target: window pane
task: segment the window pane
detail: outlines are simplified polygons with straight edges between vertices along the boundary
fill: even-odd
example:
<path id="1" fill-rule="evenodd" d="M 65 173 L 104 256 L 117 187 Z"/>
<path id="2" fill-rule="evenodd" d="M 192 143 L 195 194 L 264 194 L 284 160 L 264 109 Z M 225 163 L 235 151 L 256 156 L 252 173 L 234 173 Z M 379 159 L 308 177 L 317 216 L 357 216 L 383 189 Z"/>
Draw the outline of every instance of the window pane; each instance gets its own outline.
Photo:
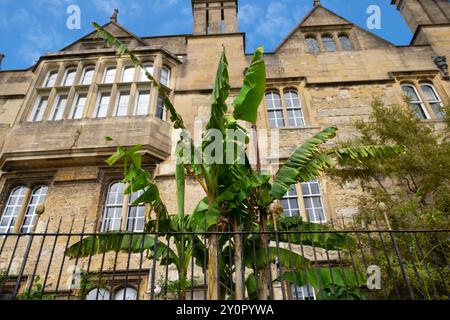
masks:
<path id="1" fill-rule="evenodd" d="M 113 83 L 115 80 L 116 72 L 116 68 L 114 67 L 109 67 L 108 69 L 107 67 L 104 78 L 104 83 L 109 84 L 109 83 Z"/>
<path id="2" fill-rule="evenodd" d="M 139 91 L 138 95 L 136 108 L 135 111 L 135 115 L 147 115 L 148 113 L 149 106 L 150 100 L 150 91 Z"/>
<path id="3" fill-rule="evenodd" d="M 120 182 L 115 182 L 110 185 L 106 199 L 105 208 L 102 221 L 101 231 L 104 232 L 113 231 L 117 231 L 121 229 L 122 216 L 122 212 L 124 197 L 125 184 Z"/>
<path id="4" fill-rule="evenodd" d="M 285 126 L 283 114 L 282 109 L 281 99 L 280 95 L 276 92 L 275 91 L 271 91 L 271 92 L 266 93 L 266 106 L 268 111 L 268 115 L 269 125 L 272 128 L 280 127 L 284 127 Z"/>
<path id="5" fill-rule="evenodd" d="M 317 180 L 312 180 L 312 181 L 301 183 L 301 185 L 303 196 L 303 200 L 306 211 L 307 218 L 309 222 L 319 223 L 327 221 L 326 220 L 324 212 L 322 199 L 319 184 Z"/>
<path id="6" fill-rule="evenodd" d="M 134 193 L 130 195 L 129 200 L 128 206 L 127 223 L 127 231 L 136 232 L 140 232 L 144 231 L 145 219 L 145 204 L 137 205 L 132 205 L 134 201 L 136 201 L 143 193 L 143 191 L 139 191 Z"/>
<path id="7" fill-rule="evenodd" d="M 290 90 L 291 91 L 286 91 L 284 95 L 285 97 L 286 109 L 287 107 L 288 122 L 289 126 L 296 126 L 301 127 L 305 125 L 303 113 L 302 111 L 299 97 L 296 91 Z"/>
<path id="8" fill-rule="evenodd" d="M 144 71 L 144 69 L 141 68 L 140 81 L 150 81 L 147 77 L 145 73 L 145 72 L 146 69 L 148 73 L 149 73 L 153 76 L 154 69 L 152 64 L 146 64 L 144 65 L 145 69 Z"/>
<path id="9" fill-rule="evenodd" d="M 55 121 L 63 119 L 64 112 L 67 104 L 67 96 L 65 95 L 63 96 L 58 96 L 56 103 L 49 118 L 50 121 Z"/>
<path id="10" fill-rule="evenodd" d="M 43 186 L 36 188 L 32 191 L 30 199 L 25 213 L 24 220 L 22 224 L 21 233 L 28 233 L 32 231 L 36 221 L 36 212 L 35 212 L 37 205 L 44 203 L 48 190 L 48 186 Z"/>
<path id="11" fill-rule="evenodd" d="M 332 52 L 336 51 L 336 45 L 332 37 L 330 36 L 323 36 L 322 39 L 323 44 L 326 52 Z"/>
<path id="12" fill-rule="evenodd" d="M 316 300 L 316 297 L 314 289 L 311 285 L 307 285 L 300 287 L 293 285 L 292 284 L 291 288 L 293 300 Z"/>
<path id="13" fill-rule="evenodd" d="M 444 114 L 443 105 L 441 100 L 435 91 L 432 85 L 430 84 L 423 84 L 422 83 L 421 88 L 435 115 L 438 119 L 442 119 L 444 118 Z"/>
<path id="14" fill-rule="evenodd" d="M 87 95 L 85 94 L 81 94 L 77 96 L 74 102 L 70 117 L 72 119 L 81 119 L 83 115 L 84 110 L 86 103 Z"/>
<path id="15" fill-rule="evenodd" d="M 124 70 L 122 78 L 122 82 L 133 82 L 134 78 L 135 71 L 135 67 L 133 66 L 127 66 L 129 67 L 125 67 Z"/>
<path id="16" fill-rule="evenodd" d="M 27 190 L 27 187 L 18 187 L 11 191 L 6 205 L 2 216 L 0 220 L 0 233 L 8 233 L 12 232 L 18 216 L 23 204 Z"/>
<path id="17" fill-rule="evenodd" d="M 116 107 L 114 116 L 126 116 L 128 113 L 129 97 L 129 93 L 125 93 L 121 92 L 119 95 L 119 96 Z"/>
<path id="18" fill-rule="evenodd" d="M 159 95 L 157 102 L 156 114 L 155 114 L 157 118 L 164 120 L 164 105 L 163 98 L 160 96 Z"/>
<path id="19" fill-rule="evenodd" d="M 340 43 L 343 50 L 349 51 L 353 50 L 353 46 L 351 41 L 348 36 L 342 35 L 340 35 L 339 38 Z"/>
<path id="20" fill-rule="evenodd" d="M 48 104 L 48 97 L 39 97 L 35 106 L 36 107 L 34 107 L 29 119 L 30 122 L 41 121 L 43 120 L 43 117 Z"/>
<path id="21" fill-rule="evenodd" d="M 311 53 L 318 53 L 320 52 L 320 48 L 317 39 L 313 37 L 308 37 L 306 38 L 306 42 L 308 49 L 308 51 Z"/>
<path id="22" fill-rule="evenodd" d="M 106 117 L 109 106 L 110 100 L 110 94 L 108 93 L 102 93 L 95 109 L 95 111 L 93 117 L 95 118 L 99 118 Z"/>
<path id="23" fill-rule="evenodd" d="M 421 100 L 417 94 L 415 90 L 412 86 L 402 86 L 403 91 L 405 95 L 410 101 L 411 102 L 421 102 Z"/>
<path id="24" fill-rule="evenodd" d="M 115 300 L 137 300 L 137 290 L 133 288 L 127 287 L 128 288 L 123 288 L 118 290 L 115 295 Z"/>
<path id="25" fill-rule="evenodd" d="M 57 78 L 58 72 L 56 71 L 50 71 L 47 76 L 46 81 L 44 85 L 46 87 L 51 87 L 55 86 Z"/>
<path id="26" fill-rule="evenodd" d="M 66 86 L 70 86 L 74 84 L 76 73 L 76 69 L 68 69 L 66 73 L 63 85 Z"/>
<path id="27" fill-rule="evenodd" d="M 88 293 L 86 297 L 86 300 L 110 300 L 110 295 L 109 291 L 105 289 L 101 289 L 95 288 Z"/>
<path id="28" fill-rule="evenodd" d="M 298 199 L 298 195 L 297 194 L 295 185 L 292 185 L 290 189 L 283 198 L 280 202 L 284 210 L 283 214 L 288 217 L 297 216 L 301 215 L 300 214 Z"/>
<path id="29" fill-rule="evenodd" d="M 83 77 L 82 82 L 83 85 L 88 85 L 92 83 L 95 69 L 92 67 L 87 67 L 89 68 L 85 68 Z"/>
<path id="30" fill-rule="evenodd" d="M 161 74 L 160 83 L 168 87 L 169 86 L 170 70 L 168 68 L 164 67 L 163 67 L 161 71 Z"/>

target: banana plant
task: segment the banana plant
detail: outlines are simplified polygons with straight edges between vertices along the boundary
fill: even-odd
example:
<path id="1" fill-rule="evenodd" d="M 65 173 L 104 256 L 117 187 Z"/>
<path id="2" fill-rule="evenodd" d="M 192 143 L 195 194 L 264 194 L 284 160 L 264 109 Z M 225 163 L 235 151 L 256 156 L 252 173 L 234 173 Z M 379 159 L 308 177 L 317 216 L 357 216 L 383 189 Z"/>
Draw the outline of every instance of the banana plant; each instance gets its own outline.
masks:
<path id="1" fill-rule="evenodd" d="M 231 129 L 247 135 L 245 128 L 239 124 L 238 120 L 255 125 L 259 106 L 263 98 L 265 89 L 265 67 L 262 48 L 258 48 L 254 54 L 244 80 L 242 88 L 233 101 L 233 111 L 229 114 L 226 102 L 230 92 L 228 72 L 228 63 L 224 48 L 218 67 L 211 99 L 211 115 L 201 142 L 200 146 L 195 146 L 185 126 L 182 118 L 176 111 L 164 89 L 152 75 L 145 70 L 146 76 L 159 91 L 175 129 L 181 129 L 180 139 L 176 147 L 177 162 L 176 167 L 178 222 L 177 230 L 183 232 L 188 227 L 201 232 L 209 231 L 208 252 L 208 299 L 218 299 L 221 295 L 221 276 L 219 270 L 223 260 L 218 253 L 225 244 L 219 233 L 227 227 L 235 232 L 250 228 L 261 231 L 267 231 L 269 207 L 276 199 L 281 199 L 289 189 L 292 184 L 310 180 L 335 165 L 345 166 L 348 161 L 356 161 L 362 158 L 372 158 L 376 159 L 396 155 L 402 152 L 401 146 L 362 146 L 334 149 L 323 149 L 322 144 L 336 136 L 337 127 L 332 126 L 320 132 L 297 149 L 282 167 L 270 185 L 270 177 L 255 171 L 249 163 L 246 154 L 243 160 L 234 152 L 230 162 L 224 163 L 196 163 L 195 158 L 198 153 L 203 155 L 211 145 L 212 139 L 209 128 L 220 132 L 225 152 L 229 151 L 229 144 L 234 149 L 240 143 L 227 133 Z M 169 213 L 160 198 L 158 188 L 150 179 L 150 174 L 141 168 L 140 146 L 126 150 L 118 146 L 117 151 L 106 161 L 111 166 L 122 160 L 124 164 L 124 181 L 127 185 L 126 194 L 142 190 L 143 194 L 134 204 L 147 203 L 155 213 L 154 230 L 158 232 L 164 230 L 160 227 L 168 222 Z M 200 201 L 190 218 L 185 220 L 184 202 L 185 174 L 193 175 L 205 193 L 205 198 Z M 143 68 L 142 62 L 121 42 L 97 24 L 93 23 L 106 45 L 115 48 L 118 55 L 128 55 L 136 66 Z M 245 269 L 245 260 L 242 255 L 246 244 L 236 232 L 232 244 L 234 266 L 227 266 L 237 271 Z M 261 292 L 257 294 L 260 299 L 266 299 L 268 295 L 264 291 L 269 285 L 268 280 L 269 260 L 261 262 L 254 271 L 259 275 Z M 193 252 L 186 247 L 190 245 L 184 240 L 181 232 L 177 255 L 179 261 L 188 261 Z M 244 298 L 245 279 L 242 272 L 236 272 L 235 298 L 240 300 Z M 113 246 L 105 246 L 111 250 L 123 250 L 125 243 L 129 245 L 134 236 L 139 242 L 139 235 L 122 235 Z M 141 241 L 155 248 L 152 253 L 162 258 L 158 253 L 160 244 L 157 239 L 141 238 Z M 260 247 L 270 251 L 268 234 L 262 233 L 259 239 Z M 96 248 L 103 248 L 96 241 L 91 239 L 91 245 Z M 185 269 L 179 264 L 180 277 L 184 277 Z M 67 250 L 69 255 L 76 248 L 77 244 Z M 171 251 L 169 247 L 160 250 Z M 140 246 L 135 250 L 143 250 Z M 245 144 L 250 143 L 247 138 Z"/>

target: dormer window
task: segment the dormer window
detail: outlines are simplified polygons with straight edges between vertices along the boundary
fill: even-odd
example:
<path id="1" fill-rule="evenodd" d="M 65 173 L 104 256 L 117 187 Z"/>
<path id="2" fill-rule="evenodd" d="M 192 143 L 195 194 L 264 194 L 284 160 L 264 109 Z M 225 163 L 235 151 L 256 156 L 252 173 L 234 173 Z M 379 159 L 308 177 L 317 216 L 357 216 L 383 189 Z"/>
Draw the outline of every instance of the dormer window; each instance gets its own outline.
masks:
<path id="1" fill-rule="evenodd" d="M 337 49 L 336 44 L 332 36 L 328 34 L 322 36 L 322 40 L 324 47 L 325 51 L 330 52 L 335 52 Z"/>
<path id="2" fill-rule="evenodd" d="M 353 45 L 349 37 L 345 34 L 341 34 L 338 36 L 340 44 L 342 49 L 346 51 L 351 51 L 354 49 L 353 46 Z"/>
<path id="3" fill-rule="evenodd" d="M 310 35 L 305 38 L 308 50 L 308 52 L 313 53 L 319 53 L 320 51 L 320 47 L 318 42 L 315 36 L 311 35 Z"/>

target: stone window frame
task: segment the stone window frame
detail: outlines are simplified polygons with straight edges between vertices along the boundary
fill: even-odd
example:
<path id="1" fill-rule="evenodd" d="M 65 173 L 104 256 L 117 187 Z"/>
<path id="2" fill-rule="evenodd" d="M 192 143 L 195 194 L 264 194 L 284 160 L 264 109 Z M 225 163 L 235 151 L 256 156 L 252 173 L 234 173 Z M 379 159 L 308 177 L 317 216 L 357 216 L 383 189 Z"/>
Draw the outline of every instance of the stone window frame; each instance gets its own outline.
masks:
<path id="1" fill-rule="evenodd" d="M 270 124 L 267 109 L 268 111 L 265 96 L 263 100 L 264 112 L 264 119 L 266 128 L 279 129 L 301 129 L 308 128 L 312 125 L 311 116 L 307 107 L 306 100 L 303 93 L 305 89 L 304 84 L 300 83 L 286 84 L 271 84 L 269 83 L 266 88 L 265 95 L 269 92 L 273 91 L 278 93 L 280 96 L 283 115 L 284 123 L 284 127 L 270 127 Z M 289 126 L 288 109 L 286 103 L 285 94 L 289 91 L 296 91 L 299 98 L 300 104 L 300 109 L 303 116 L 304 126 Z"/>
<path id="2" fill-rule="evenodd" d="M 54 122 L 61 121 L 65 118 L 65 114 L 67 114 L 69 106 L 69 100 L 70 92 L 67 90 L 60 90 L 62 91 L 57 91 L 56 94 L 54 101 L 53 99 L 53 104 L 49 109 L 49 106 L 47 106 L 48 113 L 46 111 L 47 117 L 45 118 L 47 122 Z M 56 110 L 61 101 L 61 97 L 62 97 L 64 96 L 66 97 L 66 101 L 61 118 L 59 119 L 55 119 L 56 114 L 57 116 L 57 112 Z"/>
<path id="3" fill-rule="evenodd" d="M 398 89 L 400 94 L 404 100 L 405 96 L 402 87 L 404 86 L 408 86 L 412 87 L 420 98 L 424 109 L 425 114 L 427 115 L 427 119 L 422 119 L 422 121 L 443 121 L 443 119 L 439 118 L 435 113 L 425 95 L 422 89 L 422 85 L 429 85 L 433 88 L 435 93 L 439 98 L 442 105 L 445 105 L 447 99 L 440 87 L 435 75 L 424 75 L 402 76 L 400 75 L 396 77 L 396 81 L 398 85 Z"/>
<path id="4" fill-rule="evenodd" d="M 307 53 L 316 54 L 320 53 L 321 51 L 320 42 L 317 38 L 317 35 L 313 33 L 309 33 L 304 36 L 306 37 L 304 37 L 307 50 Z M 308 43 L 307 39 L 314 39 L 315 41 L 315 45 L 317 46 L 317 50 L 315 51 L 311 51 Z"/>
<path id="5" fill-rule="evenodd" d="M 71 66 L 66 66 L 65 68 L 64 75 L 62 81 L 61 86 L 65 87 L 69 87 L 73 86 L 77 84 L 76 81 L 78 69 L 78 67 L 73 65 Z M 67 78 L 68 80 L 68 75 L 70 71 L 74 71 L 74 75 L 73 82 L 70 84 L 66 84 Z"/>
<path id="6" fill-rule="evenodd" d="M 338 45 L 337 47 L 336 37 L 334 33 L 326 32 L 322 33 L 321 32 L 320 39 L 321 41 L 323 46 L 324 52 L 334 52 L 338 51 Z M 325 38 L 330 39 L 332 44 L 333 44 L 334 48 L 333 50 L 328 50 L 324 40 Z"/>
<path id="7" fill-rule="evenodd" d="M 335 52 L 350 52 L 358 50 L 360 47 L 358 43 L 357 38 L 355 34 L 352 26 L 347 25 L 343 26 L 317 27 L 302 27 L 302 33 L 305 46 L 305 52 L 308 54 L 330 53 Z M 333 40 L 336 47 L 336 51 L 326 51 L 324 45 L 322 37 L 328 35 L 333 39 Z M 318 43 L 319 48 L 319 52 L 309 52 L 307 43 L 305 39 L 310 38 L 315 38 Z M 338 37 L 342 35 L 346 36 L 350 41 L 352 46 L 352 50 L 344 50 Z"/>
<path id="8" fill-rule="evenodd" d="M 40 96 L 44 96 L 48 97 L 47 105 L 42 120 L 36 122 L 48 122 L 49 115 L 59 93 L 68 91 L 68 99 L 66 108 L 62 121 L 75 121 L 87 119 L 92 120 L 97 120 L 97 118 L 92 117 L 97 103 L 99 94 L 106 90 L 111 91 L 111 104 L 108 108 L 107 117 L 99 119 L 113 119 L 113 108 L 117 92 L 122 85 L 126 85 L 130 86 L 130 104 L 127 116 L 134 116 L 134 107 L 136 103 L 138 90 L 151 90 L 149 111 L 147 117 L 156 117 L 158 90 L 150 81 L 140 81 L 141 67 L 135 67 L 135 75 L 132 83 L 128 83 L 124 84 L 120 82 L 121 71 L 124 65 L 132 65 L 131 59 L 125 57 L 121 58 L 106 56 L 104 57 L 94 57 L 83 60 L 75 59 L 70 59 L 58 61 L 46 61 L 39 65 L 35 79 L 33 84 L 34 88 L 26 99 L 24 108 L 19 121 L 25 123 L 33 123 L 30 119 Z M 170 72 L 170 80 L 169 86 L 172 85 L 177 63 L 159 51 L 158 53 L 139 54 L 138 56 L 144 64 L 149 64 L 153 65 L 155 79 L 159 81 L 160 77 L 160 71 L 163 66 L 167 67 Z M 79 94 L 87 94 L 86 103 L 82 117 L 75 119 L 71 118 L 71 112 Z M 61 83 L 61 85 L 47 88 L 41 86 L 47 75 L 50 70 L 58 70 L 58 74 L 57 83 Z M 104 84 L 103 81 L 106 68 L 112 65 L 116 65 L 116 77 L 114 83 Z M 91 84 L 81 84 L 85 68 L 91 66 L 95 68 L 93 78 Z M 76 69 L 74 83 L 70 86 L 63 85 L 63 82 L 68 69 Z M 169 96 L 173 94 L 173 90 L 163 85 L 162 88 L 166 91 Z"/>
<path id="9" fill-rule="evenodd" d="M 32 193 L 38 188 L 43 186 L 47 187 L 47 192 L 43 205 L 48 201 L 48 197 L 51 190 L 52 180 L 53 174 L 48 174 L 43 172 L 29 175 L 30 174 L 7 177 L 4 185 L 6 186 L 3 190 L 0 196 L 1 203 L 0 208 L 0 220 L 1 220 L 5 212 L 6 207 L 12 192 L 18 188 L 25 187 L 26 193 L 21 205 L 21 208 L 16 219 L 12 233 L 21 233 L 26 212 L 28 208 Z M 28 232 L 26 234 L 34 232 L 38 223 L 40 216 L 37 214 L 32 229 Z"/>
<path id="10" fill-rule="evenodd" d="M 340 32 L 337 35 L 338 42 L 341 49 L 341 51 L 354 51 L 355 49 L 354 41 L 352 41 L 352 39 L 348 32 L 344 31 Z M 348 39 L 351 46 L 351 49 L 344 49 L 343 45 L 342 44 L 341 38 L 343 38 L 344 37 Z"/>

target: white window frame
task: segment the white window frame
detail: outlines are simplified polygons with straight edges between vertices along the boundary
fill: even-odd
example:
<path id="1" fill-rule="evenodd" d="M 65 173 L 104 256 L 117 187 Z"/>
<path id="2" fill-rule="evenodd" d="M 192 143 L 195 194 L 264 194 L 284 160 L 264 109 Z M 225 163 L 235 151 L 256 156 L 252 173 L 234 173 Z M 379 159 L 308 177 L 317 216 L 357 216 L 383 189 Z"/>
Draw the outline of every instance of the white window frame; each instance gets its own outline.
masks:
<path id="1" fill-rule="evenodd" d="M 105 71 L 103 79 L 103 84 L 110 84 L 114 83 L 117 75 L 117 67 L 115 66 L 107 66 L 105 69 Z M 108 76 L 108 72 L 114 70 L 114 75 L 112 81 L 106 81 Z"/>
<path id="2" fill-rule="evenodd" d="M 165 121 L 166 117 L 166 109 L 164 105 L 164 100 L 162 96 L 160 95 L 158 95 L 156 107 L 155 113 L 155 117 L 164 121 Z M 162 114 L 160 118 L 158 115 L 158 110 L 161 109 L 162 109 Z M 161 101 L 162 106 L 160 109 L 160 102 Z"/>
<path id="3" fill-rule="evenodd" d="M 109 109 L 111 104 L 111 93 L 109 92 L 99 92 L 99 93 L 94 110 L 92 117 L 95 118 L 106 118 L 108 114 Z M 105 111 L 105 114 L 101 116 L 100 115 L 101 108 L 102 104 L 101 104 L 103 96 L 108 96 L 108 104 Z"/>
<path id="4" fill-rule="evenodd" d="M 311 285 L 307 284 L 303 286 L 299 287 L 294 284 L 291 285 L 292 300 L 311 300 L 311 299 L 305 299 L 308 298 L 312 298 L 312 301 L 313 300 L 317 300 L 316 294 L 315 290 Z"/>
<path id="5" fill-rule="evenodd" d="M 407 83 L 403 84 L 401 84 L 401 88 L 404 95 L 406 96 L 406 94 L 403 89 L 405 87 L 407 87 L 412 88 L 419 100 L 409 100 L 409 103 L 412 104 L 419 104 L 420 107 L 425 115 L 425 119 L 421 119 L 423 120 L 427 120 L 431 119 L 430 115 L 423 101 L 421 96 L 418 92 L 415 86 L 415 85 Z M 415 114 L 417 118 L 417 113 L 415 113 Z M 414 112 L 416 111 L 414 110 L 413 110 Z"/>
<path id="6" fill-rule="evenodd" d="M 83 118 L 84 113 L 87 103 L 87 93 L 77 93 L 75 96 L 72 106 L 69 116 L 69 119 L 78 120 Z M 84 96 L 85 102 L 82 109 L 81 114 L 79 117 L 76 117 L 79 107 L 79 103 L 78 105 L 81 96 Z"/>
<path id="7" fill-rule="evenodd" d="M 21 225 L 20 233 L 26 234 L 32 232 L 35 226 L 37 221 L 36 208 L 39 204 L 44 204 L 48 193 L 48 186 L 41 185 L 33 188 L 30 194 Z M 30 222 L 27 224 L 25 224 L 28 217 L 30 218 Z M 37 198 L 37 203 L 32 203 L 35 197 Z"/>
<path id="8" fill-rule="evenodd" d="M 28 122 L 39 122 L 43 120 L 45 112 L 48 106 L 49 100 L 49 96 L 47 95 L 39 95 L 31 112 L 29 117 Z M 45 105 L 41 105 L 41 104 L 45 99 L 46 101 Z"/>
<path id="9" fill-rule="evenodd" d="M 293 127 L 305 127 L 306 125 L 305 119 L 301 102 L 299 94 L 297 90 L 293 89 L 286 89 L 283 93 L 283 94 L 285 101 L 287 117 L 288 122 L 288 126 Z M 300 117 L 290 117 L 289 115 L 289 111 L 293 111 L 295 114 L 295 110 L 300 112 Z M 298 106 L 294 105 L 294 100 L 292 97 L 292 93 L 293 93 L 297 96 L 298 102 Z M 294 125 L 290 125 L 290 120 L 294 120 Z M 290 104 L 287 103 L 289 98 Z"/>
<path id="10" fill-rule="evenodd" d="M 299 201 L 299 196 L 298 194 L 296 185 L 292 185 L 291 188 L 293 187 L 293 190 L 289 190 L 283 197 L 283 200 L 286 200 L 288 204 L 288 208 L 284 207 L 282 208 L 284 209 L 283 214 L 286 218 L 287 217 L 301 216 L 302 209 L 301 209 Z M 292 208 L 290 202 L 292 200 L 296 201 L 297 205 L 297 208 Z M 294 214 L 292 213 L 298 210 L 298 214 Z M 294 191 L 294 194 L 291 192 Z M 281 203 L 283 203 L 282 200 Z"/>
<path id="11" fill-rule="evenodd" d="M 304 182 L 300 183 L 300 186 L 303 203 L 303 207 L 307 221 L 313 223 L 320 223 L 322 224 L 327 222 L 327 216 L 324 205 L 321 185 L 318 179 L 313 179 L 313 180 L 306 182 Z M 313 198 L 315 197 L 319 197 L 320 204 L 320 208 L 322 210 L 323 214 L 323 220 L 320 219 L 320 217 L 319 213 L 316 213 L 316 209 L 319 209 L 318 207 L 308 208 L 313 210 L 314 220 L 310 219 L 306 206 L 305 201 L 305 199 L 309 198 Z M 316 182 L 318 186 L 319 193 L 312 193 L 311 183 L 314 183 L 312 182 Z M 307 186 L 310 193 L 308 194 L 304 194 L 303 191 L 302 187 L 303 185 Z"/>
<path id="12" fill-rule="evenodd" d="M 149 114 L 149 109 L 151 98 L 151 91 L 149 90 L 144 90 L 140 89 L 142 90 L 137 90 L 136 101 L 135 107 L 133 113 L 133 115 L 138 116 L 145 116 Z M 145 107 L 145 113 L 138 113 L 139 109 L 139 107 L 140 99 L 144 92 L 147 93 L 148 93 L 148 102 L 146 106 Z"/>
<path id="13" fill-rule="evenodd" d="M 45 79 L 43 87 L 48 88 L 55 87 L 58 79 L 58 70 L 49 70 L 47 74 Z M 55 78 L 53 83 L 51 84 L 49 84 L 50 79 L 52 75 L 55 75 Z"/>
<path id="14" fill-rule="evenodd" d="M 71 86 L 75 84 L 76 75 L 77 71 L 77 68 L 67 68 L 64 75 L 62 86 Z M 71 83 L 67 83 L 69 73 L 73 73 L 73 78 Z"/>
<path id="15" fill-rule="evenodd" d="M 95 70 L 95 66 L 89 65 L 91 66 L 88 66 L 84 67 L 83 72 L 81 79 L 81 85 L 90 85 L 94 82 Z M 88 71 L 92 71 L 92 75 L 91 79 L 89 83 L 86 83 L 86 75 Z"/>
<path id="16" fill-rule="evenodd" d="M 432 104 L 439 104 L 442 109 L 444 107 L 443 102 L 433 85 L 432 83 L 426 82 L 423 82 L 419 83 L 421 89 L 424 94 L 424 98 L 425 98 L 434 114 L 437 119 L 442 119 L 444 116 L 444 110 L 441 111 L 442 115 L 442 117 L 438 116 L 438 115 L 434 109 L 432 108 Z M 428 99 L 425 94 L 423 88 L 424 86 L 429 87 L 432 91 L 433 92 L 435 97 L 436 97 L 436 100 L 428 100 Z"/>
<path id="17" fill-rule="evenodd" d="M 133 65 L 127 65 L 122 68 L 121 84 L 122 83 L 130 83 L 134 82 L 135 77 L 136 73 L 136 67 Z M 129 69 L 133 69 L 133 74 L 131 80 L 132 81 L 125 81 L 126 79 L 125 80 L 126 71 Z"/>
<path id="18" fill-rule="evenodd" d="M 128 112 L 130 103 L 130 91 L 124 91 L 126 90 L 122 91 L 119 91 L 117 95 L 113 116 L 116 117 L 123 117 L 128 116 Z M 122 110 L 121 105 L 121 98 L 124 96 L 128 96 L 125 111 L 126 111 L 125 114 L 119 114 L 119 111 Z"/>
<path id="19" fill-rule="evenodd" d="M 154 75 L 154 67 L 153 63 L 144 63 L 143 66 L 145 68 L 141 68 L 140 74 L 140 78 L 139 81 L 142 82 L 146 82 L 151 81 L 146 77 L 144 69 L 145 70 L 147 70 L 153 77 Z"/>
<path id="20" fill-rule="evenodd" d="M 25 202 L 28 192 L 28 188 L 24 186 L 18 186 L 11 190 L 5 203 L 5 206 L 2 215 L 0 219 L 0 233 L 4 233 L 7 234 L 13 232 L 15 226 L 18 221 L 19 216 Z M 5 226 L 1 226 L 7 218 L 8 222 Z M 16 195 L 12 195 L 18 190 L 20 192 Z M 12 208 L 11 212 L 7 214 L 8 209 Z M 13 198 L 14 196 L 14 202 L 12 203 Z"/>
<path id="21" fill-rule="evenodd" d="M 266 113 L 267 111 L 268 124 L 270 128 L 282 128 L 286 127 L 286 121 L 284 117 L 284 114 L 282 98 L 280 92 L 276 90 L 268 90 L 270 91 L 266 91 L 265 95 Z M 274 95 L 274 94 L 278 95 L 280 102 L 280 106 L 278 109 L 275 105 L 274 100 L 275 102 Z M 281 111 L 282 118 L 276 117 L 278 111 L 279 112 Z M 271 119 L 276 121 L 275 122 L 275 126 L 271 126 Z M 269 101 L 271 102 L 269 106 L 267 97 L 270 93 L 270 97 Z M 282 125 L 278 125 L 278 120 L 282 120 Z M 272 118 L 269 116 L 272 114 L 276 115 Z"/>
<path id="22" fill-rule="evenodd" d="M 116 195 L 114 203 L 108 203 L 109 197 L 112 187 L 116 184 L 120 185 L 124 192 L 126 185 L 120 181 L 112 181 L 108 186 L 106 195 L 105 204 L 101 220 L 101 232 L 119 231 L 124 229 L 130 232 L 140 232 L 144 231 L 146 215 L 145 214 L 145 205 L 141 204 L 136 206 L 132 205 L 133 201 L 139 198 L 143 193 L 142 191 L 133 193 L 132 195 L 127 195 L 123 194 L 122 201 L 121 203 L 117 203 L 118 197 L 120 190 Z M 109 208 L 113 207 L 117 209 L 114 210 L 120 210 L 120 217 L 114 216 L 114 218 L 107 218 L 106 214 Z M 119 229 L 111 229 L 109 220 L 120 220 Z M 142 211 L 142 216 L 138 215 L 135 217 L 131 218 L 130 215 L 131 208 L 136 208 L 138 213 L 140 208 Z M 137 220 L 143 218 L 143 229 L 137 229 L 136 224 Z M 132 230 L 128 230 L 128 228 L 130 221 L 133 221 L 133 226 Z"/>
<path id="23" fill-rule="evenodd" d="M 170 83 L 171 69 L 165 66 L 163 66 L 160 73 L 160 83 L 165 86 L 168 87 L 170 86 Z M 166 72 L 167 74 L 167 80 L 164 84 L 163 79 L 163 72 Z"/>
<path id="24" fill-rule="evenodd" d="M 64 116 L 64 113 L 67 107 L 68 99 L 68 94 L 58 94 L 56 99 L 55 100 L 54 105 L 51 111 L 49 116 L 48 121 L 58 121 L 63 120 Z M 65 103 L 63 107 L 61 108 L 61 102 L 63 99 L 64 96 L 65 98 Z M 62 114 L 59 114 L 60 109 L 63 109 L 62 110 Z"/>

